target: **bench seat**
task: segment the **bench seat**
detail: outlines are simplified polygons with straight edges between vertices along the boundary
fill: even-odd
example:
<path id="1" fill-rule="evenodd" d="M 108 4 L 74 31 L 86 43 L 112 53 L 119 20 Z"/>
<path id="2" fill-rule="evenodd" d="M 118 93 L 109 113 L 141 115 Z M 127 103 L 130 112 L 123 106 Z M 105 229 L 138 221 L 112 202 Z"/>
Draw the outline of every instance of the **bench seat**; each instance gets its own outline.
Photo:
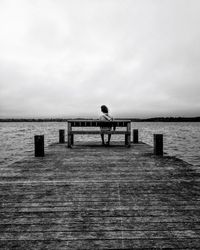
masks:
<path id="1" fill-rule="evenodd" d="M 87 130 L 82 131 L 74 130 L 75 131 L 70 131 L 69 133 L 70 135 L 75 134 L 79 135 L 80 134 L 95 134 L 93 135 L 98 134 L 119 134 L 117 135 L 122 134 L 126 135 L 124 134 L 129 134 L 129 132 L 127 131 L 112 131 L 114 130 L 108 131 L 103 131 L 99 130 L 101 131 L 93 130 L 95 131 L 90 130 L 86 131 Z"/>

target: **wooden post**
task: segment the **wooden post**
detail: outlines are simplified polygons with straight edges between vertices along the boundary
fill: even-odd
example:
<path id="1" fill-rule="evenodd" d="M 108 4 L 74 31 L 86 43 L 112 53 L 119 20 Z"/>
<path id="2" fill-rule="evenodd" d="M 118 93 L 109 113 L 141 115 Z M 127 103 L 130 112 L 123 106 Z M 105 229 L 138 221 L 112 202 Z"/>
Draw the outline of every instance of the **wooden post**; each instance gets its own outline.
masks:
<path id="1" fill-rule="evenodd" d="M 35 157 L 44 157 L 44 135 L 36 135 L 34 136 L 35 152 Z"/>
<path id="2" fill-rule="evenodd" d="M 71 124 L 72 123 L 68 122 L 68 148 L 71 148 L 71 141 L 72 143 L 71 139 L 72 141 L 71 136 Z"/>
<path id="3" fill-rule="evenodd" d="M 129 135 L 125 134 L 125 144 L 127 147 L 128 143 L 128 136 Z"/>
<path id="4" fill-rule="evenodd" d="M 65 143 L 65 130 L 59 130 L 59 143 Z"/>
<path id="5" fill-rule="evenodd" d="M 128 147 L 132 146 L 131 145 L 131 122 L 128 122 L 127 127 L 127 131 L 128 133 L 125 137 L 125 143 L 127 146 Z"/>
<path id="6" fill-rule="evenodd" d="M 154 134 L 154 154 L 157 155 L 163 155 L 163 134 Z"/>
<path id="7" fill-rule="evenodd" d="M 133 143 L 138 143 L 138 129 L 133 129 Z"/>
<path id="8" fill-rule="evenodd" d="M 74 145 L 74 134 L 71 134 L 71 145 Z"/>

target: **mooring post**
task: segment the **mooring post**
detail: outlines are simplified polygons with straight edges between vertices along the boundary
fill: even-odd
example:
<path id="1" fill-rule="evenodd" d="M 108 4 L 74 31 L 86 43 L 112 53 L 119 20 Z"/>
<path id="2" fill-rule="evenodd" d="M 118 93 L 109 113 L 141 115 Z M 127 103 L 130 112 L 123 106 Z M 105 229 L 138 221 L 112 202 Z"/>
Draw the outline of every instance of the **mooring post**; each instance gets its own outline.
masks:
<path id="1" fill-rule="evenodd" d="M 154 134 L 154 154 L 157 155 L 163 155 L 163 134 Z"/>
<path id="2" fill-rule="evenodd" d="M 35 152 L 35 157 L 44 157 L 44 135 L 36 135 L 34 136 Z"/>
<path id="3" fill-rule="evenodd" d="M 59 143 L 65 143 L 65 130 L 59 130 Z"/>
<path id="4" fill-rule="evenodd" d="M 138 129 L 133 129 L 133 143 L 138 143 Z"/>

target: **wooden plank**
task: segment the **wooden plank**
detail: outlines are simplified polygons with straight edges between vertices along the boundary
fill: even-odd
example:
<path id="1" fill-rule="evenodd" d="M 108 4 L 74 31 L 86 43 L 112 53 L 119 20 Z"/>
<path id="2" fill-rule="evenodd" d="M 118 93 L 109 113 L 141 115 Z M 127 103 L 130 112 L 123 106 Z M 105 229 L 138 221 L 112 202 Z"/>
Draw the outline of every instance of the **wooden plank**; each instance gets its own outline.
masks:
<path id="1" fill-rule="evenodd" d="M 125 120 L 121 121 L 120 119 L 120 121 L 116 120 L 110 121 L 92 120 L 85 120 L 81 121 L 77 120 L 70 120 L 72 121 L 68 121 L 68 125 L 69 124 L 73 127 L 95 127 L 108 126 L 109 123 L 110 126 L 123 127 L 127 127 L 128 124 L 131 124 L 131 121 Z"/>
<path id="2" fill-rule="evenodd" d="M 4 241 L 0 242 L 1 249 L 44 249 L 53 250 L 57 249 L 61 250 L 72 249 L 135 249 L 158 249 L 162 248 L 167 249 L 200 249 L 196 247 L 200 242 L 196 239 L 188 240 L 190 239 L 183 239 L 179 240 L 175 238 L 173 240 L 166 238 L 165 240 L 164 238 L 159 241 L 155 239 L 124 239 L 122 245 L 122 241 L 118 239 L 112 240 L 108 239 L 103 241 L 101 240 L 59 240 L 55 239 L 49 240 L 44 239 L 44 240 L 33 241 L 29 240 Z"/>
<path id="3" fill-rule="evenodd" d="M 38 240 L 42 239 L 49 240 L 55 239 L 60 240 L 81 240 L 94 239 L 98 240 L 117 239 L 122 239 L 121 231 L 101 230 L 94 231 L 92 230 L 87 231 L 83 230 L 75 231 L 61 231 L 63 230 L 55 231 L 39 231 L 33 232 L 35 231 L 29 232 L 24 231 L 18 232 L 2 232 L 0 235 L 0 240 L 16 240 L 20 238 L 24 240 Z M 153 239 L 169 239 L 169 235 L 167 234 L 167 230 L 162 231 L 158 230 L 154 231 L 148 230 L 141 230 L 143 231 L 138 230 L 130 231 L 132 230 L 127 231 L 123 230 L 123 239 L 148 239 L 146 238 Z M 190 230 L 174 230 L 171 232 L 173 236 L 180 240 L 183 239 L 188 239 L 192 240 L 195 239 L 199 239 L 198 235 Z"/>
<path id="4" fill-rule="evenodd" d="M 72 123 L 73 122 L 100 122 L 100 120 L 98 119 L 79 119 L 81 120 L 77 119 L 70 119 L 66 122 Z M 113 122 L 127 122 L 125 123 L 130 122 L 131 122 L 131 120 L 121 119 L 114 119 Z"/>
<path id="5" fill-rule="evenodd" d="M 178 223 L 184 223 L 181 225 L 185 226 L 185 231 L 189 222 L 193 229 L 196 228 L 199 230 L 200 219 L 197 217 L 191 216 L 191 219 L 186 213 L 168 217 L 164 214 L 156 216 L 146 215 L 148 216 L 118 216 L 118 217 L 113 214 L 104 213 L 102 214 L 93 213 L 89 212 L 83 213 L 75 211 L 76 212 L 60 212 L 44 213 L 46 212 L 40 213 L 8 213 L 3 215 L 1 219 L 1 230 L 4 232 L 3 225 L 12 225 L 19 224 L 24 225 L 29 224 L 33 225 L 34 224 L 55 224 L 59 223 L 64 225 L 70 223 L 81 223 L 87 221 L 93 224 L 105 224 L 105 225 L 123 220 L 123 225 L 126 226 L 126 221 L 134 222 L 142 227 L 146 224 L 156 223 L 159 225 L 164 223 L 170 225 L 175 228 L 180 224 Z"/>
<path id="6" fill-rule="evenodd" d="M 153 221 L 147 222 L 135 222 L 134 218 L 123 218 L 123 222 L 121 223 L 122 218 L 104 217 L 95 218 L 94 216 L 89 219 L 85 218 L 81 220 L 77 218 L 76 220 L 68 218 L 62 219 L 64 218 L 49 218 L 49 222 L 47 218 L 43 218 L 42 222 L 36 218 L 31 218 L 27 219 L 22 222 L 18 223 L 12 221 L 5 223 L 1 223 L 0 231 L 7 232 L 43 232 L 41 231 L 50 232 L 59 232 L 61 229 L 63 232 L 74 231 L 83 231 L 83 227 L 85 231 L 91 231 L 91 230 L 96 232 L 100 230 L 103 231 L 119 231 L 121 227 L 124 231 L 132 232 L 137 231 L 165 231 L 168 229 L 178 231 L 182 231 L 191 230 L 200 231 L 200 222 L 178 222 L 174 223 L 168 222 L 151 222 Z"/>
<path id="7" fill-rule="evenodd" d="M 112 131 L 114 130 L 108 131 L 92 130 L 88 131 L 84 130 L 86 131 L 82 130 L 83 131 L 77 130 L 72 130 L 74 131 L 70 131 L 69 134 L 120 134 L 124 135 L 125 134 L 129 134 L 129 132 L 127 131 L 118 131 L 120 130 L 116 131 Z"/>
<path id="8" fill-rule="evenodd" d="M 72 249 L 121 249 L 122 245 L 121 240 L 117 239 L 113 240 L 108 239 L 104 241 L 100 240 L 90 240 L 92 239 L 86 240 L 60 240 L 55 239 L 49 240 L 43 239 L 45 240 L 36 240 L 38 241 L 32 240 L 26 240 L 6 241 L 0 241 L 0 245 L 1 249 L 20 249 L 18 250 L 25 249 L 44 249 L 53 250 L 57 249 L 61 250 Z"/>

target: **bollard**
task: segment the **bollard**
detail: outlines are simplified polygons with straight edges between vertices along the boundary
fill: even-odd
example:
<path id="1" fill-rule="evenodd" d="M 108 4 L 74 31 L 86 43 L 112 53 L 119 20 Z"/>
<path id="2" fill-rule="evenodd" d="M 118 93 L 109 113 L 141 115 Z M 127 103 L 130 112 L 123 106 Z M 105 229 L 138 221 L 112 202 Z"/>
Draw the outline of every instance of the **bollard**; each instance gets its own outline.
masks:
<path id="1" fill-rule="evenodd" d="M 65 130 L 59 130 L 59 143 L 65 143 Z"/>
<path id="2" fill-rule="evenodd" d="M 133 143 L 138 143 L 138 129 L 133 129 Z"/>
<path id="3" fill-rule="evenodd" d="M 163 155 L 163 134 L 154 134 L 154 154 L 157 155 Z"/>
<path id="4" fill-rule="evenodd" d="M 44 157 L 44 135 L 36 135 L 34 136 L 35 150 L 35 157 Z"/>

